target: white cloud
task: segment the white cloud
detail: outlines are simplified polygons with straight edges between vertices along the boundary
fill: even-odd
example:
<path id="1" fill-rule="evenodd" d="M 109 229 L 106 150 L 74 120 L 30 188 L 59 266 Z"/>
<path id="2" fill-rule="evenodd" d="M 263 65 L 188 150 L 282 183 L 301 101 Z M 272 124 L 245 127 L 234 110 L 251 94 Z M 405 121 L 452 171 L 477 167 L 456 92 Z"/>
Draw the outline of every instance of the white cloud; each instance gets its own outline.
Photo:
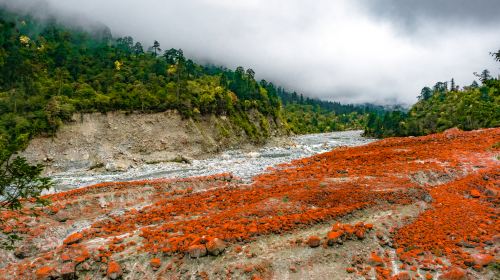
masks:
<path id="1" fill-rule="evenodd" d="M 420 22 L 412 32 L 406 32 L 399 21 L 388 17 L 373 17 L 368 6 L 359 1 L 249 0 L 245 1 L 223 0 L 193 0 L 189 1 L 157 0 L 85 0 L 47 0 L 59 13 L 67 15 L 77 14 L 107 24 L 116 35 L 130 35 L 148 45 L 154 40 L 158 40 L 164 48 L 182 48 L 186 55 L 202 62 L 208 61 L 234 68 L 239 65 L 256 70 L 258 78 L 264 78 L 307 95 L 346 102 L 399 102 L 412 103 L 423 86 L 454 77 L 459 84 L 468 84 L 473 80 L 472 72 L 484 69 L 498 70 L 498 66 L 487 53 L 500 48 L 500 39 L 497 35 L 498 24 L 485 27 L 478 25 L 459 25 L 436 21 Z"/>

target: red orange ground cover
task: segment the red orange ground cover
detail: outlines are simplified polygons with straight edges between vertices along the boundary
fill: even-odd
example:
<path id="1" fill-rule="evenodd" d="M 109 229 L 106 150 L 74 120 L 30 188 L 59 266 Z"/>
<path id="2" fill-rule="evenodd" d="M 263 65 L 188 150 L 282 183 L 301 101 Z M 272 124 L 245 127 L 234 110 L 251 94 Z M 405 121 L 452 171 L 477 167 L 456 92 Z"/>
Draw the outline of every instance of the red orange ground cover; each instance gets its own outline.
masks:
<path id="1" fill-rule="evenodd" d="M 328 222 L 358 210 L 384 204 L 407 204 L 433 197 L 432 209 L 425 212 L 415 221 L 396 231 L 394 240 L 398 247 L 398 258 L 410 264 L 416 263 L 423 252 L 430 252 L 436 256 L 449 258 L 452 263 L 465 268 L 470 264 L 475 265 L 473 257 L 460 248 L 460 242 L 471 242 L 479 248 L 498 237 L 498 201 L 499 179 L 498 151 L 491 147 L 500 140 L 500 128 L 467 132 L 452 130 L 444 133 L 420 137 L 386 139 L 360 147 L 340 148 L 325 153 L 272 168 L 266 173 L 255 177 L 252 184 L 236 184 L 228 174 L 201 178 L 105 183 L 49 196 L 54 201 L 50 209 L 39 209 L 41 217 L 34 219 L 22 216 L 16 221 L 5 225 L 26 235 L 26 240 L 43 237 L 65 212 L 73 220 L 76 213 L 94 220 L 90 226 L 60 240 L 60 244 L 41 253 L 9 264 L 0 270 L 0 275 L 24 276 L 39 273 L 58 271 L 66 261 L 62 256 L 77 247 L 81 255 L 70 261 L 76 265 L 83 262 L 108 264 L 108 272 L 123 273 L 117 261 L 120 256 L 147 253 L 151 255 L 151 266 L 156 269 L 159 264 L 156 258 L 163 255 L 208 255 L 205 249 L 215 246 L 213 240 L 219 240 L 217 255 L 231 244 L 249 242 L 262 235 L 279 234 L 323 222 Z M 390 278 L 392 271 L 377 266 L 380 278 Z M 356 229 L 338 227 L 331 232 L 349 231 L 364 237 L 364 231 L 356 233 Z M 121 197 L 103 204 L 99 201 L 110 197 Z M 125 208 L 121 213 L 113 214 L 112 210 Z M 483 254 L 494 254 L 482 249 Z M 106 218 L 97 218 L 105 213 Z"/>
<path id="2" fill-rule="evenodd" d="M 494 251 L 485 250 L 484 247 L 490 245 L 499 238 L 500 226 L 498 219 L 499 212 L 497 207 L 499 202 L 498 193 L 500 189 L 500 169 L 497 168 L 469 175 L 462 179 L 448 183 L 430 190 L 430 194 L 433 198 L 432 208 L 420 215 L 416 221 L 399 229 L 394 239 L 400 248 L 399 258 L 409 263 L 418 258 L 422 251 L 432 252 L 435 256 L 445 256 L 455 265 L 465 268 L 472 266 L 479 268 L 491 262 Z M 463 247 L 473 247 L 490 257 L 488 262 L 474 261 L 471 255 L 465 251 Z M 470 194 L 475 192 L 480 193 L 479 197 L 474 197 Z"/>

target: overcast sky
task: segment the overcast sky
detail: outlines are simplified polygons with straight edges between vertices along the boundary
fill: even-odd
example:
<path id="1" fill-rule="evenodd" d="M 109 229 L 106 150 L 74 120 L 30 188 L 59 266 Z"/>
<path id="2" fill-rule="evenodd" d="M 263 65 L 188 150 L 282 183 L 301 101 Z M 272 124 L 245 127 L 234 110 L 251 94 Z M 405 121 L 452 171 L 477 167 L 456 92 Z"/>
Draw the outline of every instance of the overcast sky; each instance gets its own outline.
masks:
<path id="1" fill-rule="evenodd" d="M 301 0 L 99 0 L 43 0 L 49 4 L 47 11 L 60 15 L 69 20 L 85 19 L 102 23 L 110 27 L 115 36 L 129 35 L 149 46 L 153 40 L 158 40 L 163 48 L 182 48 L 186 55 L 201 63 L 210 62 L 234 68 L 239 65 L 256 70 L 258 79 L 263 78 L 309 96 L 344 102 L 413 103 L 423 86 L 432 86 L 435 82 L 450 80 L 453 76 L 459 85 L 470 84 L 474 78 L 472 72 L 488 68 L 493 74 L 498 75 L 500 65 L 488 53 L 500 49 L 500 0 L 319 0 L 311 1 Z M 27 7 L 42 1 L 36 0 L 0 0 L 10 5 Z"/>

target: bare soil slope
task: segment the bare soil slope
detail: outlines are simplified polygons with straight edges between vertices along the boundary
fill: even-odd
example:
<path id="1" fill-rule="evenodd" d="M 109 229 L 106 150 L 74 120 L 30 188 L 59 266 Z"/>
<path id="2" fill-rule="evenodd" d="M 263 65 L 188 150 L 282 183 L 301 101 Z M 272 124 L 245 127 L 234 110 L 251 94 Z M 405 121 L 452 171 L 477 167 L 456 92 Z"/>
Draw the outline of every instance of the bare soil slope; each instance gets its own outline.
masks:
<path id="1" fill-rule="evenodd" d="M 226 117 L 202 117 L 195 121 L 191 119 L 182 119 L 178 112 L 169 111 L 161 113 L 148 114 L 113 112 L 107 113 L 79 114 L 73 115 L 73 121 L 64 125 L 59 129 L 54 137 L 39 137 L 32 140 L 22 155 L 32 162 L 45 162 L 47 173 L 72 170 L 104 169 L 108 171 L 123 171 L 132 166 L 147 163 L 153 163 L 169 161 L 180 161 L 195 157 L 200 157 L 232 147 L 249 144 L 251 140 L 240 127 L 235 126 Z M 284 135 L 286 132 L 282 124 L 269 119 L 269 129 L 272 136 Z M 252 122 L 260 131 L 260 121 L 257 117 Z"/>

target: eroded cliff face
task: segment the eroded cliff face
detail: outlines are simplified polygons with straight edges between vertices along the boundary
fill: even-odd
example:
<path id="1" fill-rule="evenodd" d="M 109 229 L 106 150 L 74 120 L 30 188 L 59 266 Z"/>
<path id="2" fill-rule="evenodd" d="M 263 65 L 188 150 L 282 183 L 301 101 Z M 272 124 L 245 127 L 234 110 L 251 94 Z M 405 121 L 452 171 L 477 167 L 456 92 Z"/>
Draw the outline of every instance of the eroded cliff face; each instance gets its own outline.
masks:
<path id="1" fill-rule="evenodd" d="M 110 171 L 122 171 L 139 164 L 152 163 L 167 161 L 184 161 L 190 158 L 199 158 L 223 150 L 251 143 L 252 139 L 246 135 L 242 128 L 231 122 L 228 118 L 211 116 L 199 118 L 198 120 L 184 119 L 176 112 L 172 111 L 159 113 L 147 114 L 115 112 L 104 114 L 99 113 L 85 114 L 75 114 L 71 122 L 64 125 L 60 128 L 54 137 L 39 137 L 32 140 L 27 148 L 22 154 L 31 162 L 43 162 L 46 166 L 46 174 L 63 171 L 100 169 Z M 272 119 L 267 119 L 270 136 L 278 136 L 287 134 L 283 124 Z M 249 115 L 250 120 L 257 130 L 264 130 L 262 126 L 262 117 Z"/>

